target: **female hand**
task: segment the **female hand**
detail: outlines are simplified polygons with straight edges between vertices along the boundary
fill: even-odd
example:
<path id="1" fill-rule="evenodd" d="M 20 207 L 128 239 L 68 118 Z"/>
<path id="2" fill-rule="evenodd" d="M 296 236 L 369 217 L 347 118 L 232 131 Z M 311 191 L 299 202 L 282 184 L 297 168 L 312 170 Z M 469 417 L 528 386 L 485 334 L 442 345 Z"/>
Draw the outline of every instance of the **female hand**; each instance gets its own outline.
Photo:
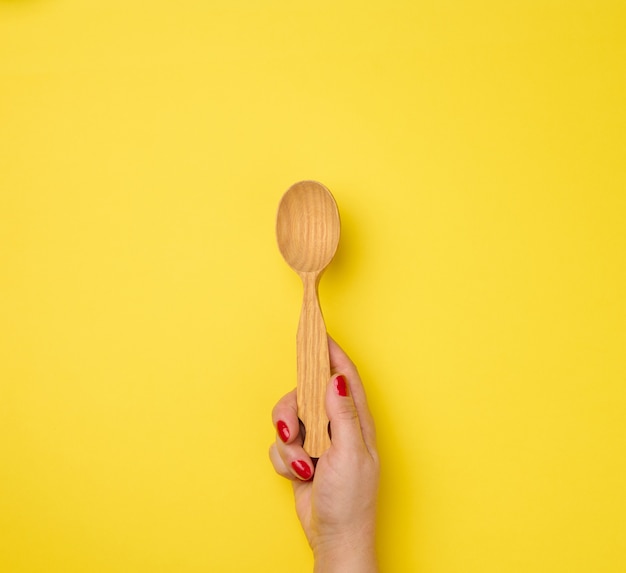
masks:
<path id="1" fill-rule="evenodd" d="M 326 408 L 332 435 L 330 448 L 321 456 L 315 465 L 302 447 L 303 441 L 298 420 L 295 389 L 284 397 L 275 405 L 272 417 L 278 435 L 270 450 L 270 458 L 277 473 L 292 481 L 297 514 L 314 554 L 315 572 L 332 573 L 377 573 L 375 545 L 375 527 L 379 466 L 376 444 L 374 423 L 367 404 L 365 392 L 355 365 L 337 344 L 329 337 L 329 350 L 332 375 L 326 391 Z"/>

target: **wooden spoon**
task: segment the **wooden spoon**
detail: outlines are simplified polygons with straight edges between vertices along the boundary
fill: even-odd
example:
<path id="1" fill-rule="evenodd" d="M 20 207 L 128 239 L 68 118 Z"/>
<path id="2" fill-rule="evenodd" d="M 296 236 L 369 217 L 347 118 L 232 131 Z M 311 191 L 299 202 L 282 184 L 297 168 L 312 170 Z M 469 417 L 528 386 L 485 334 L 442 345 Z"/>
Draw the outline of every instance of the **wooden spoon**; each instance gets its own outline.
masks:
<path id="1" fill-rule="evenodd" d="M 291 186 L 281 199 L 278 210 L 276 228 L 279 249 L 288 264 L 302 278 L 304 290 L 303 302 L 297 336 L 297 393 L 298 415 L 305 428 L 304 450 L 313 458 L 318 458 L 330 445 L 328 430 L 328 419 L 325 408 L 325 394 L 330 375 L 330 368 L 327 335 L 318 297 L 318 286 L 321 275 L 334 256 L 339 242 L 340 224 L 338 209 L 333 197 L 326 187 L 316 181 L 302 181 Z"/>

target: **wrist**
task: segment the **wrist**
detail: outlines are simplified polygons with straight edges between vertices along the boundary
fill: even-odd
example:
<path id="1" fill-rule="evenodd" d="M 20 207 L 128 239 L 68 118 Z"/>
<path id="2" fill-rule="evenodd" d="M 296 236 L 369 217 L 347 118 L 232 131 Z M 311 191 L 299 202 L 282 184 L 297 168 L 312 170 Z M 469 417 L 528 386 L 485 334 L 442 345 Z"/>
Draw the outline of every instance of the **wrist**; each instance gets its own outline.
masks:
<path id="1" fill-rule="evenodd" d="M 335 553 L 325 553 L 314 557 L 314 573 L 379 573 L 375 550 L 362 552 L 360 551 L 343 551 Z"/>
<path id="2" fill-rule="evenodd" d="M 378 569 L 374 535 L 373 532 L 362 532 L 357 536 L 342 536 L 331 541 L 320 542 L 314 551 L 314 573 L 378 573 Z"/>

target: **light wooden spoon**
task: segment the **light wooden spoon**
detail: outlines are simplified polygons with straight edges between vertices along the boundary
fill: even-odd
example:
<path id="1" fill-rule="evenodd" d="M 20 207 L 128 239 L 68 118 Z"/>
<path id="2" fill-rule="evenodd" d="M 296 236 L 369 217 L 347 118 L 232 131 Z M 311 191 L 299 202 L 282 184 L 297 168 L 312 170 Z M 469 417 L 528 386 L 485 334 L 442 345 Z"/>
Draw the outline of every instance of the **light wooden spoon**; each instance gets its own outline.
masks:
<path id="1" fill-rule="evenodd" d="M 321 275 L 334 256 L 339 242 L 340 224 L 338 209 L 333 197 L 326 187 L 316 181 L 302 181 L 291 186 L 281 199 L 278 210 L 276 228 L 279 249 L 288 264 L 302 279 L 304 290 L 303 302 L 297 336 L 297 393 L 298 415 L 305 428 L 304 450 L 313 458 L 318 458 L 330 445 L 328 430 L 328 419 L 325 409 L 325 394 L 330 375 L 329 353 L 326 329 L 319 302 L 318 286 Z"/>

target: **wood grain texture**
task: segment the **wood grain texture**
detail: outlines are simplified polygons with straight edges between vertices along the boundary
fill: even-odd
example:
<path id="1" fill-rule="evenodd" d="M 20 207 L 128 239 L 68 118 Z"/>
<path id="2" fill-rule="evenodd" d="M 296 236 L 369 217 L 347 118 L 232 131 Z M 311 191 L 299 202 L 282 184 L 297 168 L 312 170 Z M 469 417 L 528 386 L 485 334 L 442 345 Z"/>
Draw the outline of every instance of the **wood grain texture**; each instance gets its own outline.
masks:
<path id="1" fill-rule="evenodd" d="M 317 288 L 321 273 L 299 273 L 303 281 L 304 293 L 301 314 L 297 334 L 297 393 L 298 415 L 306 430 L 304 449 L 312 457 L 319 457 L 330 445 L 328 430 L 329 421 L 325 410 L 325 394 L 330 375 L 329 355 L 327 333 L 319 301 Z"/>
<path id="2" fill-rule="evenodd" d="M 326 329 L 319 301 L 318 290 L 319 281 L 324 270 L 333 258 L 337 248 L 340 234 L 340 222 L 337 206 L 329 190 L 316 181 L 303 181 L 293 185 L 284 195 L 279 205 L 276 229 L 279 248 L 287 263 L 298 273 L 303 283 L 303 301 L 297 335 L 297 389 L 298 415 L 305 428 L 304 450 L 313 458 L 318 458 L 330 445 L 328 430 L 328 419 L 325 409 L 325 394 L 330 375 L 329 355 Z"/>

